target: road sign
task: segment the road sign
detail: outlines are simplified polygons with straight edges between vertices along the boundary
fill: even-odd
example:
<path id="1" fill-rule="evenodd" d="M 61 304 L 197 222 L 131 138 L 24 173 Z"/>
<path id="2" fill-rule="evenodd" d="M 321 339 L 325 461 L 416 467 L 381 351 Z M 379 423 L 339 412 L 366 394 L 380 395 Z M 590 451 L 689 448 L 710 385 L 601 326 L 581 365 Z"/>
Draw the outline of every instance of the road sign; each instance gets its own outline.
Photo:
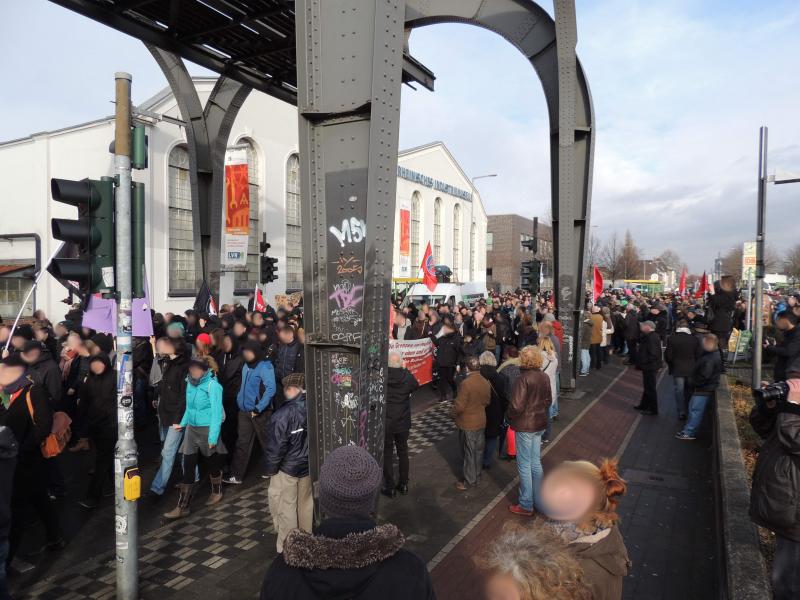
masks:
<path id="1" fill-rule="evenodd" d="M 742 273 L 741 277 L 743 281 L 748 281 L 754 278 L 755 274 L 756 260 L 756 242 L 744 242 L 743 246 L 742 265 Z"/>

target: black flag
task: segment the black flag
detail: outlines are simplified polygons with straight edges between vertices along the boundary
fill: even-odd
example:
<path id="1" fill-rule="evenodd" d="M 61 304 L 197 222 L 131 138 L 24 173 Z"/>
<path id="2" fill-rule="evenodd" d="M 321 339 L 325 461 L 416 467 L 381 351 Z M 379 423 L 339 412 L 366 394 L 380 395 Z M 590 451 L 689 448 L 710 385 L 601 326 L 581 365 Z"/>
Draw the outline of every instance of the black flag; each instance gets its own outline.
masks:
<path id="1" fill-rule="evenodd" d="M 193 308 L 196 312 L 205 313 L 212 315 L 217 315 L 217 307 L 212 295 L 210 289 L 204 280 L 195 299 Z"/>

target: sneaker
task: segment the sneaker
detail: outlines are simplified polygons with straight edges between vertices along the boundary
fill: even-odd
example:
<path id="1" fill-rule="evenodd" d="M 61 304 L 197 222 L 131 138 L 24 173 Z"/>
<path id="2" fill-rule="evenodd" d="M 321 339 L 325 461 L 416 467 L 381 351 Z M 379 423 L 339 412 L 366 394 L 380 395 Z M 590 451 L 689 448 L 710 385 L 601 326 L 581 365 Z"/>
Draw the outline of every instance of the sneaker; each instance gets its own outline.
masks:
<path id="1" fill-rule="evenodd" d="M 579 373 L 579 376 L 582 377 L 586 377 L 590 374 L 588 373 Z"/>
<path id="2" fill-rule="evenodd" d="M 518 515 L 523 516 L 527 516 L 529 517 L 533 515 L 533 511 L 525 509 L 519 505 L 515 504 L 508 507 L 509 512 Z"/>
<path id="3" fill-rule="evenodd" d="M 409 490 L 408 483 L 399 483 L 395 488 L 396 491 L 403 495 L 407 495 Z"/>
<path id="4" fill-rule="evenodd" d="M 241 485 L 243 481 L 234 476 L 229 476 L 231 477 L 224 478 L 223 481 L 224 483 L 232 485 Z"/>
<path id="5" fill-rule="evenodd" d="M 455 485 L 455 488 L 460 491 L 466 491 L 469 487 L 466 482 L 462 481 L 458 481 Z"/>
<path id="6" fill-rule="evenodd" d="M 681 440 L 686 440 L 690 441 L 692 440 L 696 440 L 696 437 L 693 436 L 685 433 L 686 432 L 681 431 L 677 433 L 676 432 L 675 438 Z"/>

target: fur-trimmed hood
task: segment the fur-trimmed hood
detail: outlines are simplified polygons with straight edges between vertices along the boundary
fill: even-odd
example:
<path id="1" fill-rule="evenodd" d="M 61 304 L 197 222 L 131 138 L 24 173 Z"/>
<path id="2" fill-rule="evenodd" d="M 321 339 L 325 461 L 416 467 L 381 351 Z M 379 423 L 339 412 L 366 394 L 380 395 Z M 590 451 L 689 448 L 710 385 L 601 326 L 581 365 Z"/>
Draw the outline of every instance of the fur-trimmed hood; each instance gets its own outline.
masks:
<path id="1" fill-rule="evenodd" d="M 403 546 L 405 539 L 397 527 L 391 524 L 386 524 L 362 531 L 351 532 L 340 538 L 313 534 L 297 529 L 290 532 L 284 543 L 284 559 L 289 566 L 307 569 L 360 569 L 383 561 L 397 553 Z"/>

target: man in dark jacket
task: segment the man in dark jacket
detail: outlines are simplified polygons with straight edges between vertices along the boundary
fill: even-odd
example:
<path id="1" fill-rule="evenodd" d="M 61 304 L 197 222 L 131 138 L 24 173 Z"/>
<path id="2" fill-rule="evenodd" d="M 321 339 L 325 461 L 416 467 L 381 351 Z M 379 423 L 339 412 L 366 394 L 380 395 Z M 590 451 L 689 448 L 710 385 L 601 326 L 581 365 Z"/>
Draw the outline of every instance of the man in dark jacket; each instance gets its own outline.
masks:
<path id="1" fill-rule="evenodd" d="M 9 539 L 8 564 L 12 560 L 21 542 L 27 519 L 28 512 L 32 507 L 45 526 L 46 534 L 45 549 L 60 549 L 64 547 L 57 513 L 47 494 L 48 477 L 45 459 L 41 451 L 41 444 L 51 432 L 53 415 L 47 393 L 42 387 L 33 383 L 27 373 L 27 365 L 18 354 L 12 354 L 5 359 L 0 367 L 0 426 L 7 426 L 15 436 L 19 450 L 17 466 L 14 477 L 12 497 L 12 515 Z"/>
<path id="2" fill-rule="evenodd" d="M 385 425 L 384 462 L 383 472 L 384 476 L 384 485 L 382 493 L 390 498 L 395 496 L 397 491 L 403 494 L 408 493 L 409 468 L 408 441 L 411 425 L 411 406 L 410 402 L 411 394 L 420 386 L 414 376 L 404 367 L 402 355 L 397 351 L 391 350 L 388 356 L 388 368 Z M 399 466 L 399 478 L 397 486 L 395 486 L 393 455 L 396 447 Z"/>
<path id="3" fill-rule="evenodd" d="M 720 356 L 723 362 L 724 369 L 724 360 L 727 354 L 728 341 L 732 332 L 734 314 L 736 309 L 736 302 L 737 292 L 734 277 L 726 275 L 714 284 L 714 293 L 709 299 L 706 305 L 706 322 L 710 331 L 717 335 L 720 343 L 719 348 Z"/>
<path id="4" fill-rule="evenodd" d="M 657 378 L 657 374 L 662 366 L 662 354 L 661 339 L 655 330 L 656 326 L 653 321 L 648 320 L 641 323 L 640 327 L 642 334 L 637 351 L 637 368 L 642 371 L 643 381 L 643 393 L 640 403 L 633 408 L 642 411 L 643 415 L 658 415 Z"/>
<path id="5" fill-rule="evenodd" d="M 22 349 L 21 356 L 28 366 L 28 374 L 34 382 L 46 390 L 50 399 L 51 408 L 54 409 L 60 405 L 62 386 L 62 375 L 57 362 L 47 349 L 39 342 L 35 340 L 27 340 Z"/>
<path id="6" fill-rule="evenodd" d="M 450 325 L 444 325 L 442 329 L 443 335 L 436 337 L 431 337 L 436 347 L 436 363 L 438 370 L 439 379 L 438 384 L 440 401 L 446 400 L 451 392 L 454 397 L 456 390 L 455 377 L 456 371 L 456 367 L 459 363 L 462 346 L 462 336 Z"/>
<path id="7" fill-rule="evenodd" d="M 319 481 L 319 503 L 324 519 L 312 534 L 296 529 L 289 534 L 284 543 L 283 553 L 277 556 L 268 569 L 261 588 L 261 600 L 316 600 L 320 598 L 339 598 L 353 600 L 435 600 L 435 594 L 425 563 L 416 555 L 402 548 L 405 538 L 396 526 L 389 524 L 377 525 L 370 515 L 375 512 L 377 495 L 381 482 L 381 468 L 365 449 L 355 446 L 341 446 L 330 453 L 321 467 Z"/>
<path id="8" fill-rule="evenodd" d="M 221 436 L 227 450 L 235 448 L 238 435 L 237 427 L 238 411 L 236 400 L 241 384 L 242 372 L 244 361 L 239 349 L 238 339 L 231 332 L 227 332 L 224 336 L 220 350 L 220 360 L 218 364 L 219 371 L 218 378 L 223 390 L 223 405 L 225 417 L 221 427 Z M 231 460 L 230 450 L 226 459 Z"/>
<path id="9" fill-rule="evenodd" d="M 265 452 L 266 474 L 270 479 L 268 494 L 268 503 L 277 535 L 277 553 L 283 552 L 283 543 L 290 530 L 299 528 L 311 533 L 313 517 L 313 503 L 309 471 L 306 411 L 304 374 L 296 373 L 287 376 L 283 381 L 286 402 L 275 411 L 270 420 Z"/>
<path id="10" fill-rule="evenodd" d="M 781 341 L 776 345 L 768 345 L 765 349 L 765 354 L 776 358 L 773 372 L 775 381 L 783 381 L 787 379 L 787 367 L 792 364 L 795 359 L 800 356 L 800 328 L 796 326 L 800 320 L 790 309 L 777 313 L 775 321 L 776 326 L 783 334 Z"/>
<path id="11" fill-rule="evenodd" d="M 700 343 L 698 339 L 690 330 L 685 320 L 680 320 L 674 334 L 668 338 L 665 353 L 665 360 L 669 369 L 669 373 L 673 378 L 675 401 L 679 420 L 685 420 L 687 416 L 688 404 L 691 392 L 688 380 L 694 370 L 695 361 L 700 351 Z"/>
<path id="12" fill-rule="evenodd" d="M 800 378 L 800 373 L 790 372 L 788 380 L 789 390 L 787 402 L 758 401 L 751 412 L 750 422 L 754 430 L 765 440 L 760 450 L 754 472 L 750 504 L 750 517 L 755 523 L 774 532 L 776 537 L 775 552 L 772 565 L 772 577 L 773 599 L 778 600 L 794 600 L 800 597 L 800 516 L 798 512 L 798 499 L 800 495 L 800 464 L 797 459 L 800 454 Z"/>
<path id="13" fill-rule="evenodd" d="M 157 409 L 162 443 L 161 462 L 159 469 L 151 484 L 152 500 L 159 501 L 166 490 L 172 471 L 176 455 L 183 439 L 183 430 L 172 426 L 180 423 L 185 411 L 186 403 L 186 378 L 191 357 L 184 352 L 185 346 L 181 338 L 175 339 L 164 337 L 158 341 L 157 350 L 161 358 L 162 377 L 158 385 L 158 402 Z"/>
<path id="14" fill-rule="evenodd" d="M 625 323 L 625 339 L 628 349 L 628 360 L 625 364 L 636 365 L 636 355 L 639 339 L 641 334 L 639 326 L 639 322 L 638 311 L 633 302 L 630 302 L 626 308 Z"/>
<path id="15" fill-rule="evenodd" d="M 14 475 L 18 450 L 18 444 L 12 431 L 7 426 L 0 426 L 0 600 L 10 600 L 6 579 L 6 560 L 8 555 L 9 545 L 8 541 L 11 521 L 11 503 Z"/>
<path id="16" fill-rule="evenodd" d="M 689 382 L 692 392 L 689 408 L 689 419 L 683 430 L 677 433 L 676 438 L 684 440 L 694 440 L 702 422 L 709 399 L 714 395 L 719 383 L 722 370 L 722 363 L 718 349 L 719 340 L 715 334 L 707 334 L 703 336 L 702 347 L 703 353 L 697 360 Z"/>
<path id="17" fill-rule="evenodd" d="M 304 373 L 304 347 L 297 338 L 296 331 L 294 327 L 287 325 L 280 329 L 278 336 L 280 341 L 275 362 L 275 379 L 278 383 L 282 382 L 284 378 L 294 373 Z M 278 408 L 283 402 L 284 397 L 282 385 L 278 385 L 274 402 L 274 408 Z"/>

